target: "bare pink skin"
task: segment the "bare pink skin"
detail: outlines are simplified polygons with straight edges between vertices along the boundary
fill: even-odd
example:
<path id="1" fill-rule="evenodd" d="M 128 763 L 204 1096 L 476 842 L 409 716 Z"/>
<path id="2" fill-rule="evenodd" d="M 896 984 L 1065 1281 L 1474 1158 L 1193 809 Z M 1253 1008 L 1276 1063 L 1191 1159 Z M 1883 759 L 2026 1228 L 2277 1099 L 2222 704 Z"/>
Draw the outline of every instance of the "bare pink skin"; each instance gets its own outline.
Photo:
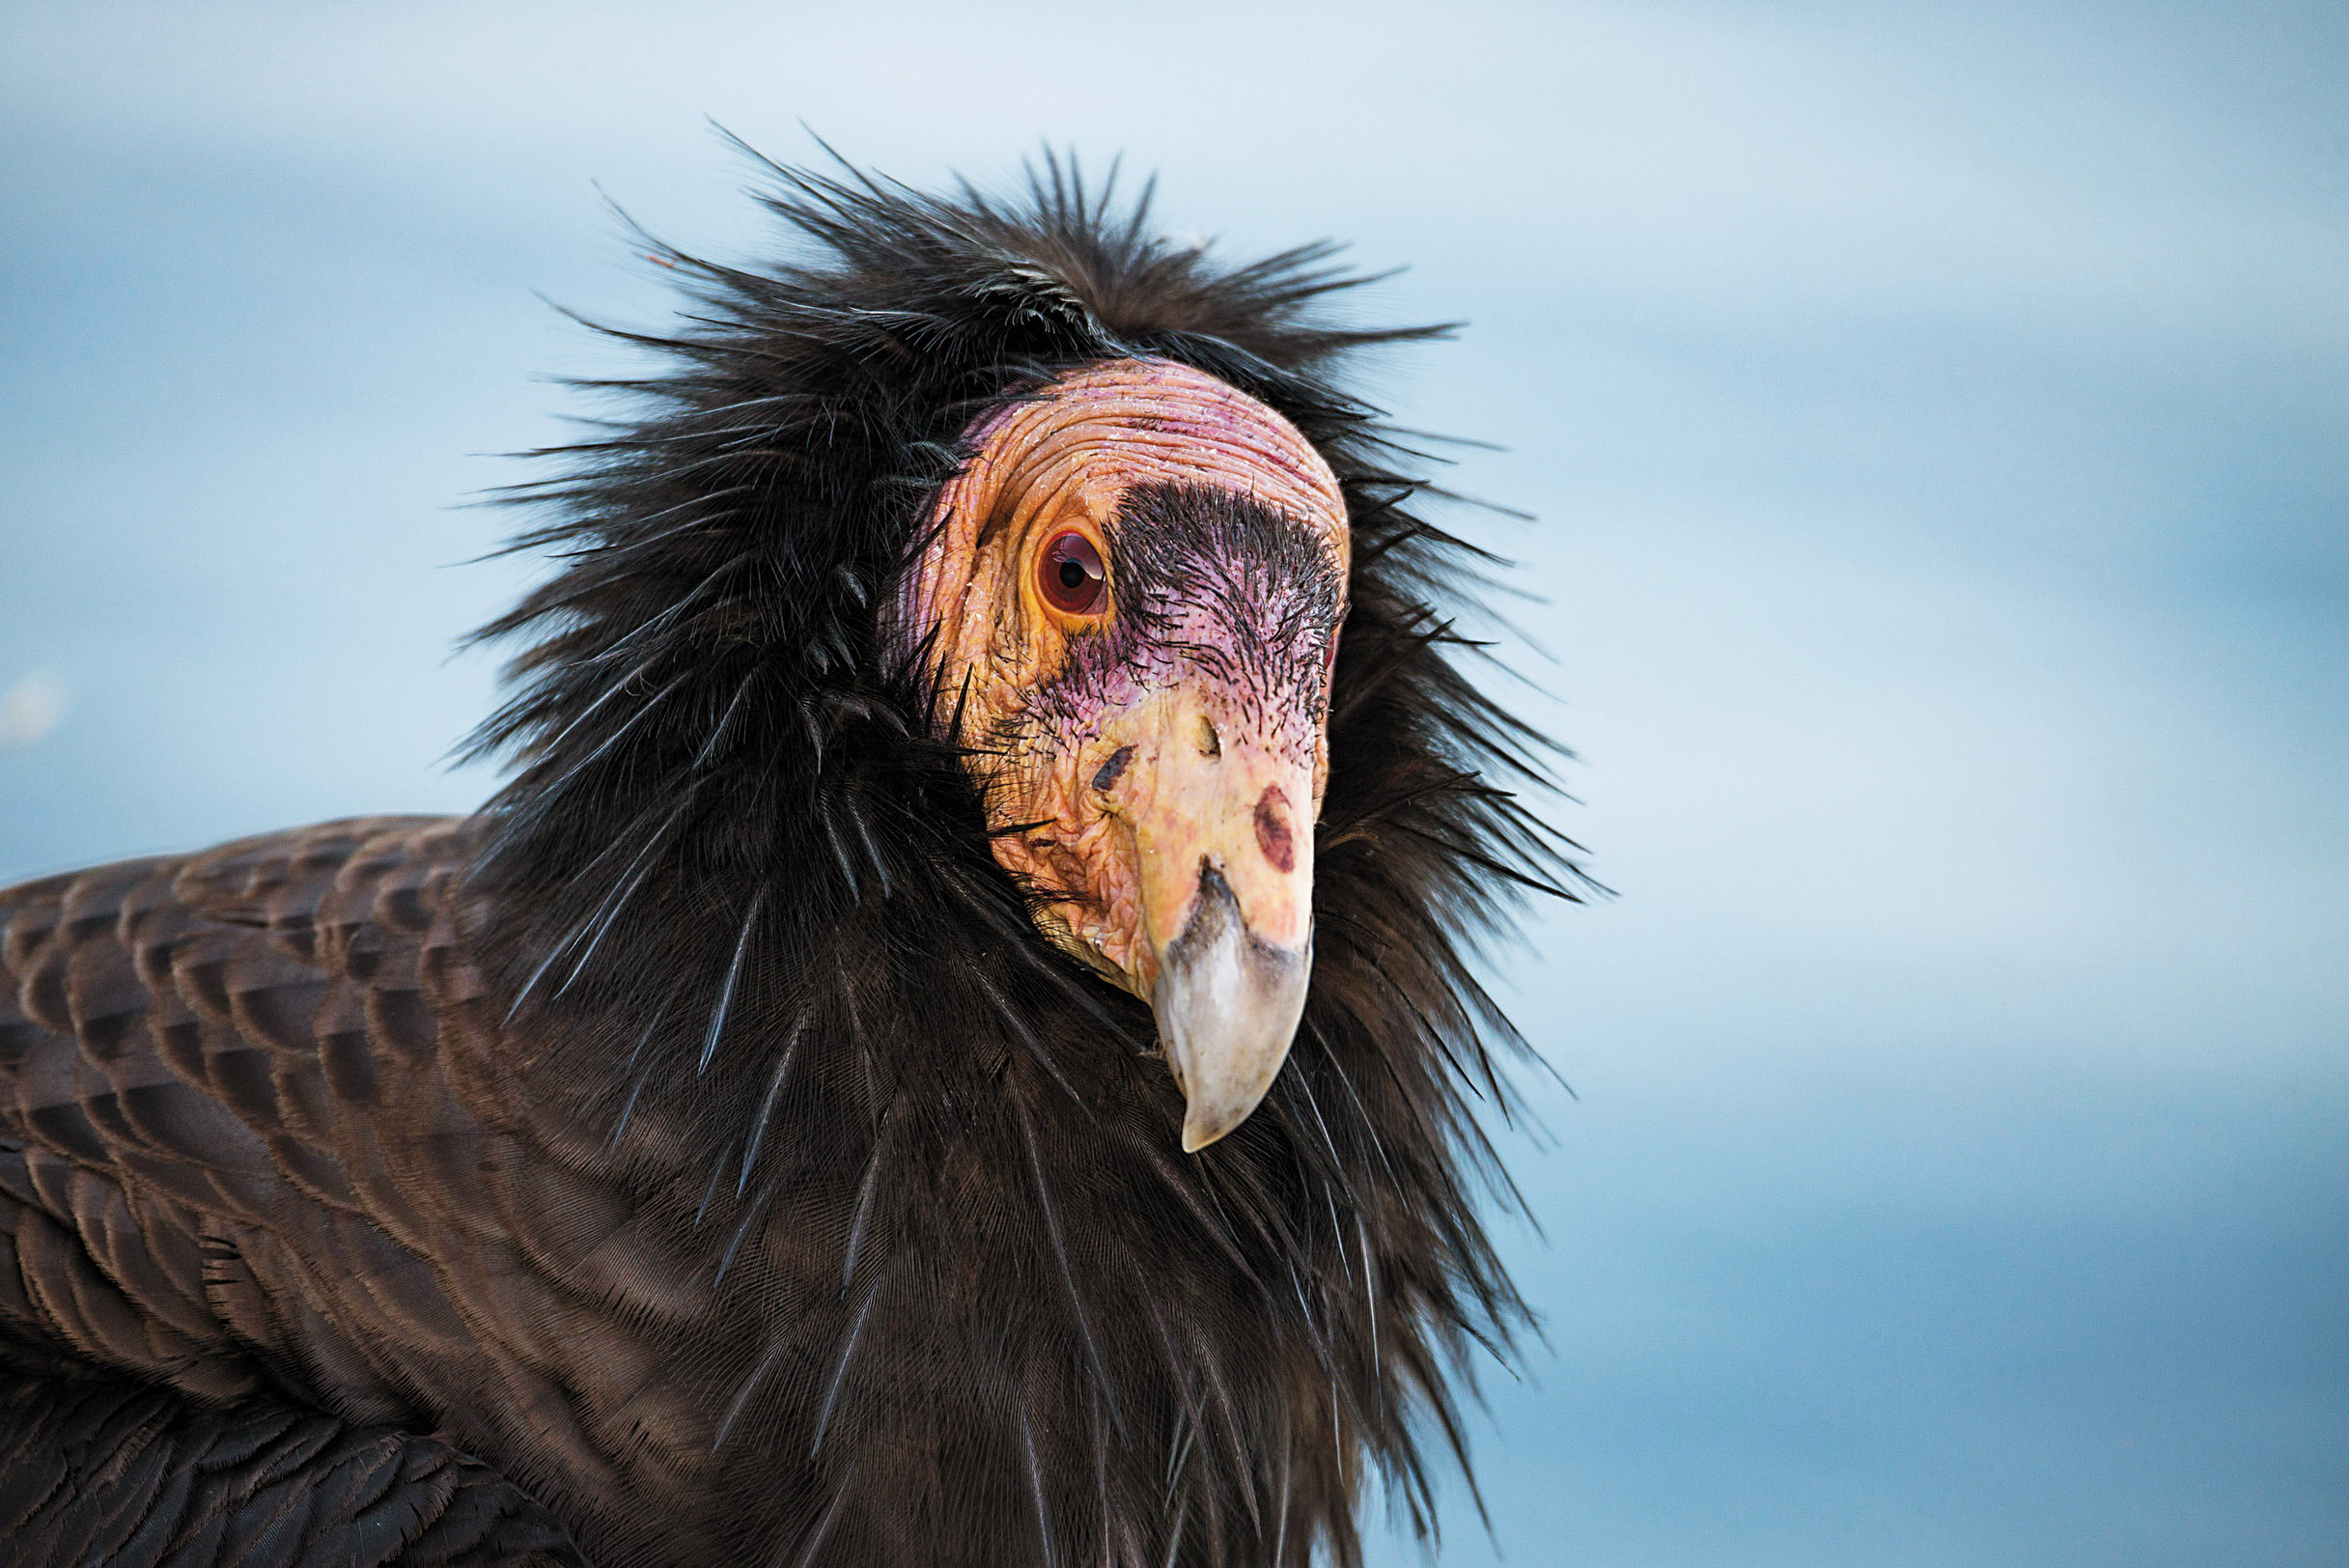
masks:
<path id="1" fill-rule="evenodd" d="M 974 454 L 937 496 L 926 545 L 893 609 L 898 646 L 927 649 L 942 724 L 972 747 L 998 862 L 1047 898 L 1038 922 L 1051 938 L 1117 983 L 1150 999 L 1166 947 L 1186 929 L 1207 866 L 1224 878 L 1256 938 L 1309 952 L 1312 829 L 1327 780 L 1328 677 L 1351 550 L 1343 493 L 1320 453 L 1279 414 L 1210 376 L 1164 360 L 1129 359 L 1087 366 L 983 417 L 965 436 Z M 1285 554 L 1311 582 L 1294 591 L 1253 557 L 1230 563 L 1228 582 L 1204 564 L 1210 588 L 1161 610 L 1143 635 L 1135 605 L 1142 579 L 1121 584 L 1114 563 L 1100 613 L 1070 614 L 1048 600 L 1039 584 L 1039 555 L 1064 531 L 1081 532 L 1106 562 L 1145 559 L 1147 512 L 1127 503 L 1153 486 L 1242 498 L 1279 520 Z M 1269 663 L 1258 624 L 1289 639 Z M 1222 608 L 1243 602 L 1258 620 Z"/>

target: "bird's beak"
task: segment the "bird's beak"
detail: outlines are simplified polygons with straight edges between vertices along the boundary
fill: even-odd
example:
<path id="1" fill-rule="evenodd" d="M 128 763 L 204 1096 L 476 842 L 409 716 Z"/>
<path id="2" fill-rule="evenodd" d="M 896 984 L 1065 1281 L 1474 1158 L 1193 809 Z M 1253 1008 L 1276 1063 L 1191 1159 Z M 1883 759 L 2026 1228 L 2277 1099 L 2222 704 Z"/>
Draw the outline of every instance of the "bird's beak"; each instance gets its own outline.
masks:
<path id="1" fill-rule="evenodd" d="M 1265 1096 L 1286 1058 L 1302 1011 L 1312 966 L 1313 766 L 1233 724 L 1217 725 L 1195 690 L 1178 687 L 1132 715 L 1141 744 L 1133 791 L 1120 803 L 1136 850 L 1141 945 L 1132 981 L 1154 1008 L 1166 1059 L 1187 1100 L 1182 1147 L 1193 1153 L 1226 1134 L 1247 1117 Z"/>
<path id="2" fill-rule="evenodd" d="M 1188 1103 L 1181 1142 L 1187 1154 L 1212 1144 L 1244 1120 L 1264 1097 L 1286 1058 L 1301 1013 L 1312 963 L 1310 936 L 1295 946 L 1268 942 L 1254 933 L 1229 882 L 1211 862 L 1200 864 L 1189 921 L 1161 954 L 1152 1003 L 1167 1059 Z"/>

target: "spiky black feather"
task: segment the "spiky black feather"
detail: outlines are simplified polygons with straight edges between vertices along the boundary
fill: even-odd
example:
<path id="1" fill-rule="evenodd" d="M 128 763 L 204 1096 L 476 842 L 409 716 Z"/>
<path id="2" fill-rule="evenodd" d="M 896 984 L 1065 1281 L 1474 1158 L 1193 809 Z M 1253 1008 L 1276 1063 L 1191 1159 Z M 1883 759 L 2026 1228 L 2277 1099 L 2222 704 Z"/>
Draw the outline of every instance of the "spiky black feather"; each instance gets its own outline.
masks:
<path id="1" fill-rule="evenodd" d="M 200 1413 L 256 1400 L 311 1405 L 365 1432 L 437 1433 L 539 1499 L 597 1564 L 1298 1564 L 1358 1559 L 1356 1508 L 1373 1467 L 1412 1522 L 1432 1521 L 1430 1444 L 1463 1446 L 1454 1388 L 1474 1345 L 1504 1347 L 1527 1317 L 1487 1241 L 1478 1204 L 1502 1178 L 1471 1106 L 1510 1095 L 1492 1054 L 1516 1039 L 1469 972 L 1472 951 L 1530 886 L 1575 894 L 1571 853 L 1504 786 L 1541 780 L 1543 741 L 1485 698 L 1455 663 L 1472 549 L 1413 515 L 1416 461 L 1336 378 L 1349 354 L 1435 332 L 1350 329 L 1325 300 L 1354 283 L 1319 245 L 1225 267 L 1049 160 L 1013 201 L 775 168 L 766 203 L 799 243 L 772 266 L 731 268 L 662 248 L 693 303 L 647 378 L 614 384 L 624 414 L 516 497 L 544 510 L 517 547 L 552 550 L 561 569 L 484 636 L 521 640 L 511 697 L 473 742 L 519 763 L 476 821 L 333 825 L 178 861 L 132 864 L 0 894 L 11 990 L 0 1001 L 0 1219 L 25 1288 L 0 1291 L 0 1361 L 167 1384 Z M 1356 542 L 1316 856 L 1314 981 L 1294 1054 L 1254 1117 L 1197 1158 L 1176 1152 L 1182 1106 L 1144 1009 L 1050 949 L 994 858 L 964 760 L 928 726 L 931 699 L 876 628 L 973 416 L 1073 364 L 1143 353 L 1189 363 L 1278 409 L 1320 449 L 1344 486 Z"/>
<path id="2" fill-rule="evenodd" d="M 1066 1452 L 1037 1508 L 1049 1535 L 1147 1544 L 1135 1560 L 1168 1560 L 1178 1519 L 1216 1561 L 1301 1561 L 1317 1539 L 1355 1561 L 1358 1451 L 1379 1465 L 1414 1524 L 1431 1520 L 1424 1431 L 1461 1442 L 1447 1378 L 1472 1341 L 1505 1341 L 1524 1317 L 1475 1212 L 1492 1158 L 1466 1096 L 1509 1094 L 1488 1052 L 1512 1035 L 1468 970 L 1469 948 L 1525 884 L 1573 891 L 1565 846 L 1490 778 L 1540 779 L 1542 742 L 1473 687 L 1448 656 L 1468 549 L 1405 508 L 1423 481 L 1336 372 L 1351 353 L 1444 330 L 1346 328 L 1317 307 L 1355 282 L 1318 243 L 1233 268 L 1151 232 L 1146 197 L 1125 210 L 1052 159 L 1018 202 L 777 168 L 765 205 L 810 244 L 779 266 L 735 269 L 662 247 L 695 303 L 682 331 L 635 340 L 669 361 L 657 377 L 622 383 L 633 419 L 562 453 L 569 471 L 519 495 L 556 514 L 518 544 L 560 552 L 565 569 L 484 635 L 534 638 L 512 667 L 518 690 L 474 741 L 524 763 L 489 810 L 475 879 L 490 911 L 475 938 L 521 1010 L 603 1094 L 658 1104 L 678 1144 L 768 1205 L 839 1193 L 811 1246 L 868 1278 L 821 1407 L 830 1415 L 860 1356 L 877 1409 L 928 1402 L 943 1294 L 999 1304 L 984 1256 L 1029 1322 L 1018 1349 L 988 1332 L 955 1350 L 991 1380 L 967 1396 L 970 1442 L 1003 1441 L 1014 1413 Z M 1215 375 L 1289 417 L 1343 483 L 1358 558 L 1335 679 L 1329 792 L 1317 853 L 1315 980 L 1298 1050 L 1258 1115 L 1200 1160 L 1169 1152 L 1180 1107 L 1144 1010 L 1049 951 L 986 850 L 980 805 L 954 753 L 929 737 L 923 693 L 877 639 L 877 610 L 910 559 L 925 500 L 961 459 L 955 439 L 982 408 L 1069 366 L 1126 355 L 1162 355 Z M 1125 1482 L 1177 1470 L 1172 1487 L 1094 1494 L 1099 1466 Z M 631 1078 L 608 1066 L 653 1020 Z M 905 1478 L 861 1471 L 877 1510 Z M 959 1166 L 985 1203 L 944 1203 Z M 800 1426 L 777 1409 L 753 1431 Z"/>

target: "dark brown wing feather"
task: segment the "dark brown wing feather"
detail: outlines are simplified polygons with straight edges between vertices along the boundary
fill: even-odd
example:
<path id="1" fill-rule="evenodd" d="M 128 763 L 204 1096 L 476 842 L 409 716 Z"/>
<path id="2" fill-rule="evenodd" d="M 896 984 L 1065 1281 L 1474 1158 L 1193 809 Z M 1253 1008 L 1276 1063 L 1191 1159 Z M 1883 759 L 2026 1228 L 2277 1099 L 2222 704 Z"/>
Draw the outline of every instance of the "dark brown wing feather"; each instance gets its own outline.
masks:
<path id="1" fill-rule="evenodd" d="M 502 1138 L 465 1108 L 438 1019 L 465 996 L 469 972 L 454 955 L 446 890 L 462 847 L 454 824 L 377 818 L 242 842 L 202 855 L 128 862 L 32 883 L 0 895 L 6 989 L 0 991 L 0 1354 L 18 1373 L 3 1391 L 0 1529 L 11 1563 L 86 1562 L 91 1540 L 122 1532 L 113 1561 L 227 1562 L 266 1515 L 275 1546 L 253 1560 L 344 1564 L 360 1537 L 407 1550 L 400 1562 L 464 1562 L 516 1518 L 558 1543 L 560 1534 L 520 1492 L 447 1444 L 395 1435 L 441 1428 L 453 1396 L 509 1410 L 548 1375 L 473 1326 L 487 1307 L 480 1280 L 516 1268 L 489 1203 L 471 1204 Z M 540 1432 L 537 1458 L 562 1447 L 560 1433 Z"/>
<path id="2" fill-rule="evenodd" d="M 584 1561 L 547 1512 L 490 1469 L 439 1442 L 381 1428 L 354 1428 L 320 1414 L 255 1400 L 223 1411 L 197 1405 L 159 1388 L 112 1382 L 35 1380 L 0 1371 L 0 1561 L 21 1568 L 102 1564 L 107 1568 L 193 1568 L 233 1563 L 241 1568 L 584 1568 Z"/>

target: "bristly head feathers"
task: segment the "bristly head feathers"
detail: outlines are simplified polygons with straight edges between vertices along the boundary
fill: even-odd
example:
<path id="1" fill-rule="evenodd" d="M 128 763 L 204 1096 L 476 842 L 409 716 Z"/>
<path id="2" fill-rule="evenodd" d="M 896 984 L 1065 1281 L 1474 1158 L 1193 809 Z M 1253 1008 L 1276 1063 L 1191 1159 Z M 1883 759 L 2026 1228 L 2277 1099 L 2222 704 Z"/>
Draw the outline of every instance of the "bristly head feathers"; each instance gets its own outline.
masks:
<path id="1" fill-rule="evenodd" d="M 516 544 L 553 551 L 561 570 L 481 636 L 523 639 L 511 698 L 471 742 L 518 766 L 481 820 L 472 938 L 508 1021 L 650 1182 L 691 1184 L 732 1268 L 743 1235 L 771 1227 L 759 1270 L 826 1270 L 853 1322 L 815 1438 L 832 1447 L 911 1418 L 883 1386 L 922 1386 L 919 1357 L 871 1349 L 886 1321 L 950 1343 L 953 1296 L 982 1288 L 939 1260 L 983 1237 L 1038 1293 L 1027 1341 L 972 1327 L 1025 1402 L 1012 1416 L 1037 1476 L 1038 1443 L 1075 1443 L 1080 1496 L 1033 1503 L 1049 1561 L 1056 1529 L 1135 1561 L 1356 1558 L 1353 1508 L 1366 1457 L 1417 1524 L 1430 1518 L 1418 1430 L 1427 1418 L 1459 1446 L 1447 1379 L 1472 1342 L 1502 1343 L 1524 1317 L 1475 1213 L 1492 1162 L 1469 1101 L 1510 1095 L 1487 1050 L 1516 1038 L 1470 976 L 1469 952 L 1528 885 L 1575 895 L 1571 851 L 1494 780 L 1540 781 L 1544 744 L 1458 673 L 1450 617 L 1477 552 L 1406 510 L 1426 487 L 1370 410 L 1331 379 L 1349 352 L 1441 329 L 1356 330 L 1326 319 L 1323 298 L 1356 282 L 1315 244 L 1238 266 L 1154 236 L 1143 200 L 1121 211 L 1051 159 L 1017 199 L 924 195 L 873 178 L 775 168 L 764 203 L 800 241 L 788 261 L 745 270 L 661 249 L 692 302 L 673 334 L 628 337 L 665 361 L 657 376 L 595 385 L 629 400 L 629 416 L 556 457 L 563 475 L 516 491 L 548 518 Z M 876 625 L 975 414 L 1075 365 L 1154 355 L 1198 368 L 1279 411 L 1314 443 L 1343 485 L 1356 546 L 1329 726 L 1329 786 L 1318 841 L 1316 976 L 1293 1057 L 1254 1119 L 1197 1160 L 1175 1154 L 1176 1090 L 1155 1062 L 1147 1009 L 1082 973 L 1035 932 L 1025 898 L 989 855 L 981 808 L 960 762 L 925 722 L 930 695 L 886 657 Z M 799 1408 L 756 1386 L 777 1353 L 746 1341 L 748 1371 L 721 1442 L 783 1441 Z M 1159 1461 L 1148 1490 L 1097 1468 L 1109 1430 Z M 1055 1411 L 1036 1369 L 1061 1355 L 1091 1391 Z"/>

